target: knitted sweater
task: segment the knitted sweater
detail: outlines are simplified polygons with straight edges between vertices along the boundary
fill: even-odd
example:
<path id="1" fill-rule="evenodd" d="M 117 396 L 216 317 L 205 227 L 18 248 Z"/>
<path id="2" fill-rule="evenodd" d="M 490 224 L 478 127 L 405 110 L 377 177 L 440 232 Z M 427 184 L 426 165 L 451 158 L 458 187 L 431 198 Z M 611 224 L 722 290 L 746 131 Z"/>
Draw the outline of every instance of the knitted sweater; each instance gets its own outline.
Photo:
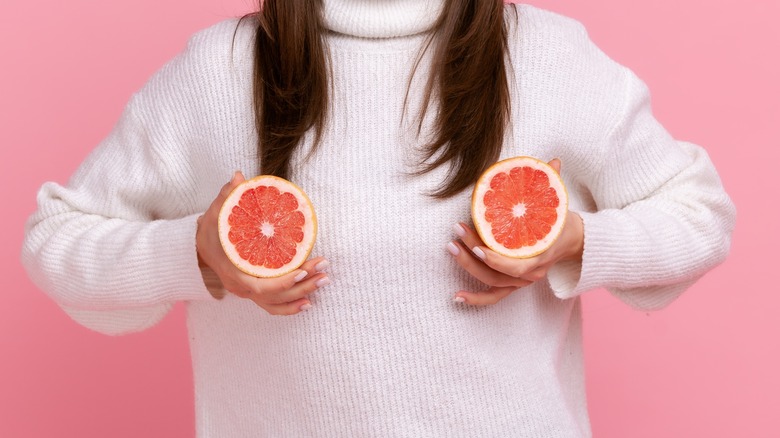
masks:
<path id="1" fill-rule="evenodd" d="M 735 211 L 703 149 L 674 139 L 652 118 L 646 86 L 627 69 L 612 61 L 590 42 L 582 26 L 573 20 L 528 6 L 508 7 L 511 111 L 502 158 L 527 154 L 542 159 L 561 158 L 572 209 L 583 217 L 585 236 L 583 261 L 560 263 L 543 279 L 486 308 L 452 302 L 455 291 L 485 288 L 460 268 L 446 250 L 454 222 L 469 221 L 470 192 L 440 201 L 426 195 L 446 177 L 445 167 L 422 176 L 410 176 L 424 140 L 412 134 L 430 65 L 426 54 L 412 82 L 406 116 L 402 110 L 410 72 L 438 7 L 434 0 L 410 14 L 379 2 L 331 0 L 325 10 L 333 72 L 330 114 L 319 149 L 307 160 L 312 138 L 307 136 L 295 157 L 291 178 L 309 194 L 318 214 L 319 233 L 313 254 L 329 258 L 331 284 L 311 296 L 313 308 L 292 317 L 271 316 L 251 302 L 231 295 L 217 302 L 205 288 L 195 251 L 196 221 L 237 169 L 249 176 L 258 174 L 251 89 L 253 24 L 242 21 L 232 47 L 237 20 L 224 21 L 194 35 L 183 52 L 158 71 L 131 99 L 114 130 L 92 153 L 66 186 L 46 182 L 38 195 L 38 209 L 28 223 L 22 258 L 31 278 L 77 322 L 108 335 L 139 331 L 158 323 L 176 302 L 185 302 L 194 376 L 197 430 L 200 437 L 422 437 L 577 437 L 590 435 L 583 371 L 580 294 L 602 286 L 632 306 L 644 309 L 662 308 L 727 255 Z"/>

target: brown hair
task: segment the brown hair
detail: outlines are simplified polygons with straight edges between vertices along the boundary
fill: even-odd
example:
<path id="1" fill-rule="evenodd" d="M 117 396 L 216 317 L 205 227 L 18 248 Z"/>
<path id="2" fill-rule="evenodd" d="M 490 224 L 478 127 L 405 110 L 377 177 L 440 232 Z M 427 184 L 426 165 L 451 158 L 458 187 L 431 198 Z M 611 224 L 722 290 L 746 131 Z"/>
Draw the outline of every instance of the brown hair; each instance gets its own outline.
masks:
<path id="1" fill-rule="evenodd" d="M 509 95 L 504 59 L 507 43 L 502 0 L 447 0 L 435 31 L 433 64 L 423 105 L 423 117 L 433 98 L 439 101 L 433 141 L 423 149 L 423 163 L 417 173 L 421 175 L 447 163 L 451 166 L 447 178 L 432 195 L 438 198 L 450 197 L 471 186 L 485 169 L 498 159 L 509 114 Z M 315 148 L 320 140 L 327 115 L 329 70 L 321 13 L 322 0 L 291 1 L 285 0 L 264 0 L 256 16 L 259 22 L 255 45 L 254 86 L 255 119 L 258 132 L 258 156 L 262 173 L 288 178 L 292 153 L 306 132 L 313 128 Z"/>

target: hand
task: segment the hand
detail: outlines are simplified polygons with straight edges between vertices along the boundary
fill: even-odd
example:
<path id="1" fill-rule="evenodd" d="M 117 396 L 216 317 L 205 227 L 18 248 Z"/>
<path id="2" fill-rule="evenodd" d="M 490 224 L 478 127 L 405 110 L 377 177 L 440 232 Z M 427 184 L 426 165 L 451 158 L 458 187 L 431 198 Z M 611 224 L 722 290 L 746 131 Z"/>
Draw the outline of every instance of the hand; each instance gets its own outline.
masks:
<path id="1" fill-rule="evenodd" d="M 324 258 L 318 257 L 308 260 L 297 270 L 277 278 L 258 278 L 245 273 L 237 268 L 229 259 L 225 253 L 220 242 L 218 232 L 218 215 L 224 201 L 233 189 L 245 180 L 241 172 L 236 172 L 231 181 L 223 187 L 208 209 L 198 220 L 198 229 L 196 235 L 196 242 L 198 257 L 202 267 L 209 268 L 216 274 L 225 290 L 239 297 L 251 300 L 270 314 L 277 315 L 292 315 L 312 307 L 307 295 L 330 282 L 328 276 L 321 272 L 328 264 Z M 207 275 L 204 269 L 204 281 L 207 281 Z M 220 298 L 212 292 L 216 298 Z"/>
<path id="2" fill-rule="evenodd" d="M 578 214 L 568 211 L 564 227 L 556 241 L 544 252 L 534 257 L 522 259 L 503 256 L 487 248 L 476 232 L 464 223 L 456 224 L 453 228 L 461 240 L 448 243 L 447 249 L 456 259 L 459 265 L 477 279 L 489 286 L 487 290 L 482 292 L 460 291 L 455 295 L 455 301 L 481 306 L 494 304 L 520 288 L 545 278 L 550 267 L 562 260 L 580 260 L 582 256 L 584 237 L 583 222 Z M 556 171 L 560 173 L 560 161 L 556 159 L 549 163 Z"/>

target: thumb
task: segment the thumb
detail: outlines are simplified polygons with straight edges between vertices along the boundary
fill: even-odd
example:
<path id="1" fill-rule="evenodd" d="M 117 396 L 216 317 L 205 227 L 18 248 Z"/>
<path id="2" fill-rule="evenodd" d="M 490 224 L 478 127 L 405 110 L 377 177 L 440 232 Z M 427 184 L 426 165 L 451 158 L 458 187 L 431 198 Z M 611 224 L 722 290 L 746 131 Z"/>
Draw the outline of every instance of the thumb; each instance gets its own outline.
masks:
<path id="1" fill-rule="evenodd" d="M 243 174 L 240 170 L 236 170 L 238 171 L 235 171 L 231 180 L 228 184 L 229 184 L 234 188 L 245 181 L 245 178 Z"/>
<path id="2" fill-rule="evenodd" d="M 220 201 L 224 201 L 233 190 L 240 184 L 245 181 L 245 179 L 241 171 L 235 171 L 231 179 L 228 183 L 224 185 L 220 191 L 218 198 Z"/>
<path id="3" fill-rule="evenodd" d="M 233 173 L 233 177 L 220 189 L 219 193 L 214 201 L 218 204 L 221 205 L 232 191 L 240 184 L 246 180 L 243 173 L 239 169 Z"/>
<path id="4" fill-rule="evenodd" d="M 557 158 L 555 158 L 548 162 L 548 164 L 559 174 L 560 174 L 561 166 L 561 160 Z"/>

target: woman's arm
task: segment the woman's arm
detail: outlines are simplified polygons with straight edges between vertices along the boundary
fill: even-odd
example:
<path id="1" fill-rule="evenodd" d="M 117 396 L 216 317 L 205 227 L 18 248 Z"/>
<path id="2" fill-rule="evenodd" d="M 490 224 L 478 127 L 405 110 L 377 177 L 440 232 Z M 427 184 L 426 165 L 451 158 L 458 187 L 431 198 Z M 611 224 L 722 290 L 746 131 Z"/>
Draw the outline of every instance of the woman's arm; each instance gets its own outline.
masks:
<path id="1" fill-rule="evenodd" d="M 674 140 L 654 118 L 651 111 L 647 87 L 626 68 L 624 72 L 623 94 L 625 103 L 617 122 L 605 138 L 607 155 L 603 159 L 601 168 L 589 176 L 588 186 L 597 205 L 597 212 L 579 211 L 584 227 L 584 248 L 582 261 L 561 262 L 550 269 L 549 280 L 557 296 L 568 299 L 595 287 L 604 287 L 629 304 L 642 309 L 656 309 L 665 306 L 705 273 L 724 260 L 728 253 L 735 219 L 735 207 L 723 188 L 716 171 L 704 149 L 692 144 Z"/>
<path id="2" fill-rule="evenodd" d="M 728 253 L 735 219 L 735 209 L 704 149 L 692 144 L 675 140 L 653 117 L 647 86 L 628 69 L 611 60 L 590 40 L 584 27 L 576 21 L 531 7 L 518 7 L 519 18 L 509 14 L 511 58 L 517 77 L 518 97 L 525 100 L 528 114 L 542 114 L 546 117 L 515 117 L 516 123 L 534 123 L 537 131 L 551 130 L 556 136 L 550 153 L 562 159 L 562 174 L 580 200 L 565 229 L 572 238 L 559 239 L 549 251 L 531 259 L 508 259 L 489 250 L 470 229 L 459 226 L 458 233 L 466 248 L 479 247 L 480 251 L 461 251 L 451 248 L 459 263 L 499 294 L 492 297 L 466 293 L 457 295 L 470 304 L 491 304 L 519 287 L 546 277 L 556 295 L 563 299 L 575 297 L 588 290 L 603 287 L 636 308 L 655 309 L 665 306 L 705 273 L 724 260 Z M 577 231 L 569 226 L 582 225 Z"/>
<path id="3" fill-rule="evenodd" d="M 145 329 L 159 321 L 175 301 L 212 299 L 202 281 L 195 247 L 196 215 L 183 211 L 174 189 L 177 169 L 160 156 L 138 116 L 140 101 L 133 98 L 113 131 L 81 166 L 66 187 L 50 182 L 43 185 L 38 195 L 38 209 L 27 222 L 22 259 L 31 279 L 76 320 L 87 327 L 106 333 L 115 334 Z"/>

